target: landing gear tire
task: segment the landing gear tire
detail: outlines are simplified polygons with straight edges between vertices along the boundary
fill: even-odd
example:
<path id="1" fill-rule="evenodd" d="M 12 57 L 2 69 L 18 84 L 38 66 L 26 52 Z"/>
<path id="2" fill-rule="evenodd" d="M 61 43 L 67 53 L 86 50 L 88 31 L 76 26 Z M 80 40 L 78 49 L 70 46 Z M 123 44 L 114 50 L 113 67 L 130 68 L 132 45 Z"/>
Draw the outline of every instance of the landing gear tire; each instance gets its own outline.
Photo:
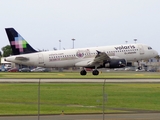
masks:
<path id="1" fill-rule="evenodd" d="M 138 70 L 141 70 L 143 68 L 140 66 L 139 65 Z"/>
<path id="2" fill-rule="evenodd" d="M 92 73 L 94 75 L 99 75 L 99 71 L 97 70 L 93 70 Z"/>
<path id="3" fill-rule="evenodd" d="M 83 70 L 79 73 L 82 75 L 86 75 L 87 74 L 86 70 Z"/>

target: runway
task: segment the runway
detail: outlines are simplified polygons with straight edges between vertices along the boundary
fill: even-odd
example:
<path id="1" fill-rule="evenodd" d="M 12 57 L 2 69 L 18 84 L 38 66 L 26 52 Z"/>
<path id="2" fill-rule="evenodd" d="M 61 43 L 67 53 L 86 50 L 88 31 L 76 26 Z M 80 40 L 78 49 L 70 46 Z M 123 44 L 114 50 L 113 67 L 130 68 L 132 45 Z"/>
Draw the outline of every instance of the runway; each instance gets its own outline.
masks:
<path id="1" fill-rule="evenodd" d="M 37 82 L 46 83 L 105 83 L 103 82 L 110 83 L 160 83 L 160 79 L 0 79 L 0 83 L 39 83 Z"/>
<path id="2" fill-rule="evenodd" d="M 104 120 L 159 120 L 160 118 L 160 114 L 158 113 L 143 113 L 139 114 L 139 113 L 137 114 L 105 114 Z M 94 114 L 90 115 L 55 115 L 41 116 L 40 115 L 39 120 L 103 120 L 103 115 L 101 114 Z M 0 117 L 0 120 L 38 120 L 38 116 L 11 116 L 9 117 Z"/>

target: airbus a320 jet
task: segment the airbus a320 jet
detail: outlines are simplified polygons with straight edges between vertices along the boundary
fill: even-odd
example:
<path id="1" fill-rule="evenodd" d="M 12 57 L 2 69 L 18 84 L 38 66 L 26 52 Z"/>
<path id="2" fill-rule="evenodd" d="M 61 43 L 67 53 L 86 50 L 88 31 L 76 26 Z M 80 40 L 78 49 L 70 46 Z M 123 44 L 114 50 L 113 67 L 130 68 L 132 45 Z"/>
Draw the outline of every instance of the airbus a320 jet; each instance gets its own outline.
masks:
<path id="1" fill-rule="evenodd" d="M 19 64 L 30 66 L 47 67 L 55 68 L 66 67 L 81 67 L 83 68 L 80 72 L 81 75 L 86 75 L 87 73 L 86 69 L 84 68 L 89 68 L 93 69 L 92 74 L 94 75 L 98 75 L 99 73 L 98 69 L 101 68 L 121 68 L 127 66 L 127 63 L 130 62 L 134 61 L 147 60 L 151 58 L 155 57 L 158 55 L 157 51 L 153 50 L 150 46 L 143 44 L 127 44 L 119 45 L 107 46 L 97 47 L 81 48 L 64 50 L 50 51 L 44 51 L 40 52 L 33 49 L 25 39 L 13 28 L 5 28 L 12 49 L 13 55 L 6 58 L 5 60 L 9 62 L 13 62 Z"/>

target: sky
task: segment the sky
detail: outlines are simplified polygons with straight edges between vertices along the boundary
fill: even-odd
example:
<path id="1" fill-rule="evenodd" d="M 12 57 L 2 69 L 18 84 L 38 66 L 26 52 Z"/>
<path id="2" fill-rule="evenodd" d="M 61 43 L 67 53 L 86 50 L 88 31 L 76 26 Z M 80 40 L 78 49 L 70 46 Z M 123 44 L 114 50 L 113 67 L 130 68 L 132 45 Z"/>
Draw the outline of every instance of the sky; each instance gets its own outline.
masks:
<path id="1" fill-rule="evenodd" d="M 62 49 L 68 49 L 73 48 L 73 43 L 72 39 L 75 38 L 74 44 L 74 48 L 81 48 L 112 45 L 126 44 L 130 44 L 135 43 L 134 39 L 137 39 L 137 43 L 143 43 L 149 45 L 160 53 L 160 0 L 1 0 L 0 3 L 0 48 L 10 44 L 9 42 L 4 29 L 10 27 L 15 28 L 20 34 L 31 46 L 37 50 L 53 50 L 53 48 Z M 61 40 L 61 42 L 58 41 Z"/>

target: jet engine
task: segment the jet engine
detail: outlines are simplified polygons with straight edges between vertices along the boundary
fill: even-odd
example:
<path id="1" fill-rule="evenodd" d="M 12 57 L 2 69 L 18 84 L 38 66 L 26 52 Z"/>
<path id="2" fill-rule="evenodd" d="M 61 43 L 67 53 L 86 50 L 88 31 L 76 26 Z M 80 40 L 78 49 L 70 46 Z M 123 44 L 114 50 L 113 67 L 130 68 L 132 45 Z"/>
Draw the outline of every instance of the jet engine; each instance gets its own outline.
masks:
<path id="1" fill-rule="evenodd" d="M 121 68 L 126 66 L 127 65 L 127 61 L 124 59 L 112 59 L 109 61 L 104 61 L 104 64 L 103 64 L 105 68 Z"/>

